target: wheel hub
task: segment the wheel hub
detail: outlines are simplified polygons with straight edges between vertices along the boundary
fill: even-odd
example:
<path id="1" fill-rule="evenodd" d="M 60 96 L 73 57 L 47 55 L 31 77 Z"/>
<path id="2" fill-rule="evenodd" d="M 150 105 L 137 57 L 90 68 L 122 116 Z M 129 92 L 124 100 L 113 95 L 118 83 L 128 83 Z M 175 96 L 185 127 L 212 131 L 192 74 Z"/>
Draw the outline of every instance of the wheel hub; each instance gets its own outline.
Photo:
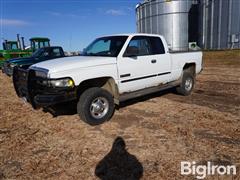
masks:
<path id="1" fill-rule="evenodd" d="M 102 97 L 97 97 L 99 98 L 94 99 L 91 104 L 90 107 L 90 112 L 91 114 L 94 118 L 99 119 L 105 116 L 107 113 L 109 109 L 109 104 L 106 98 Z"/>
<path id="2" fill-rule="evenodd" d="M 191 78 L 187 78 L 189 79 L 186 79 L 185 84 L 185 88 L 188 92 L 189 91 L 192 89 L 192 83 L 193 83 Z"/>

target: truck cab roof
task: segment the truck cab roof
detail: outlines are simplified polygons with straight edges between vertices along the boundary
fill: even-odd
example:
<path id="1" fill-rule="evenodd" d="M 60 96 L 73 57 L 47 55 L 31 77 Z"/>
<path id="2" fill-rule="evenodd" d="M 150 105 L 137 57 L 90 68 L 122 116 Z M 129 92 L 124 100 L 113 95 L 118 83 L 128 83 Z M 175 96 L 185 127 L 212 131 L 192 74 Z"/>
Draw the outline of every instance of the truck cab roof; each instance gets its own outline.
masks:
<path id="1" fill-rule="evenodd" d="M 33 37 L 29 39 L 31 40 L 29 41 L 50 41 L 50 39 L 49 38 L 39 37 Z"/>
<path id="2" fill-rule="evenodd" d="M 103 35 L 102 37 L 117 36 L 155 36 L 163 38 L 163 36 L 158 34 L 154 34 L 142 33 L 125 33 L 121 34 L 117 34 L 107 35 Z"/>
<path id="3" fill-rule="evenodd" d="M 60 46 L 52 46 L 48 47 L 43 47 L 39 49 L 48 49 L 61 48 L 62 50 L 62 47 Z"/>

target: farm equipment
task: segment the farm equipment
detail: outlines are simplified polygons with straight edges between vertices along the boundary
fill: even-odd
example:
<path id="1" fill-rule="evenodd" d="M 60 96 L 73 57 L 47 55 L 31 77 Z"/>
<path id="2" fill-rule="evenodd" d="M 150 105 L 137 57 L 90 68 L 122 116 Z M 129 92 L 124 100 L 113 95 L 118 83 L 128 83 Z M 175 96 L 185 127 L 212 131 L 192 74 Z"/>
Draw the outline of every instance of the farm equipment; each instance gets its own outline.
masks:
<path id="1" fill-rule="evenodd" d="M 50 47 L 50 39 L 41 37 L 35 37 L 30 39 L 31 48 L 33 52 L 38 49 L 41 48 L 46 47 Z"/>
<path id="2" fill-rule="evenodd" d="M 17 41 L 11 41 L 5 40 L 2 45 L 3 45 L 3 50 L 0 50 L 0 68 L 2 68 L 4 61 L 9 59 L 16 58 L 27 57 L 31 56 L 32 53 L 38 49 L 44 47 L 49 47 L 50 45 L 50 39 L 41 37 L 35 37 L 30 39 L 30 47 L 26 47 L 24 43 L 24 39 L 25 38 L 21 37 L 22 41 L 21 43 L 19 34 L 17 34 Z"/>

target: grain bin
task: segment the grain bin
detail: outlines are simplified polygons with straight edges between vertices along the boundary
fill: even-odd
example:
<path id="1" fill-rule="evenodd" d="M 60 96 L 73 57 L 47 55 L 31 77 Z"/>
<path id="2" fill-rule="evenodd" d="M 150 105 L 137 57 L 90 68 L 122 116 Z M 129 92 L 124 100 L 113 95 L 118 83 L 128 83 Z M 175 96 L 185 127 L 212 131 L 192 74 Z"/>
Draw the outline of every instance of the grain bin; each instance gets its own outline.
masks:
<path id="1" fill-rule="evenodd" d="M 200 32 L 199 36 L 198 43 L 202 48 L 207 49 L 230 49 L 240 48 L 240 0 L 199 0 L 200 16 L 199 14 L 200 22 Z"/>
<path id="2" fill-rule="evenodd" d="M 137 22 L 137 31 L 141 33 L 149 33 L 160 34 L 165 37 L 170 48 L 175 51 L 187 50 L 189 42 L 196 42 L 201 48 L 209 50 L 222 49 L 240 49 L 240 0 L 146 0 L 142 3 L 138 4 L 136 8 Z"/>
<path id="3" fill-rule="evenodd" d="M 182 51 L 188 49 L 188 14 L 192 4 L 192 0 L 148 0 L 141 3 L 136 6 L 137 22 L 137 31 L 140 33 L 144 33 L 159 34 L 163 35 L 166 39 L 169 46 L 173 51 Z"/>

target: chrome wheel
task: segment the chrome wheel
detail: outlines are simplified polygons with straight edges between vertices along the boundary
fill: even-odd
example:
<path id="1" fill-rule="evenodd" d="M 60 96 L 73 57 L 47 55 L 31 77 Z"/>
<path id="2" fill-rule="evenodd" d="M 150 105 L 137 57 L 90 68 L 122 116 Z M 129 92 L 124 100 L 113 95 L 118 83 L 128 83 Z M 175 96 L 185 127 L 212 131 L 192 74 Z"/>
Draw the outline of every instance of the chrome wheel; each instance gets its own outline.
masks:
<path id="1" fill-rule="evenodd" d="M 106 98 L 102 97 L 98 97 L 96 98 L 95 98 L 92 102 L 90 106 L 90 112 L 93 117 L 97 119 L 100 119 L 106 115 L 109 110 L 109 104 Z"/>
<path id="2" fill-rule="evenodd" d="M 185 85 L 184 83 L 185 88 L 187 91 L 191 91 L 191 90 L 193 86 L 193 80 L 191 78 L 187 78 L 185 81 Z"/>

